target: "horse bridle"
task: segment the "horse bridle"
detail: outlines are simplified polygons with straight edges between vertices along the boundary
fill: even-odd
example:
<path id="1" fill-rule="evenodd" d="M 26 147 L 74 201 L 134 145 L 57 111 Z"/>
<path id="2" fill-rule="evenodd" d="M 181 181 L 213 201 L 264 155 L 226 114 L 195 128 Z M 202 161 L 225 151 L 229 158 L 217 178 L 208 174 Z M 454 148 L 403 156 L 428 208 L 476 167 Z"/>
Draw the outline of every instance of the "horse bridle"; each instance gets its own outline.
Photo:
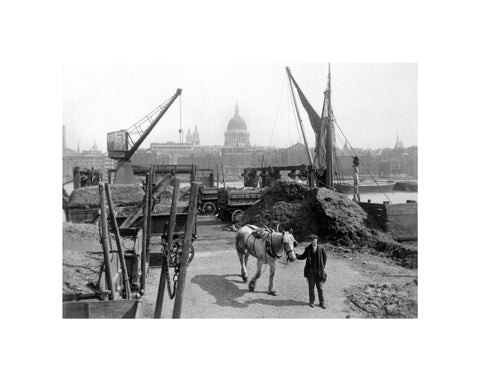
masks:
<path id="1" fill-rule="evenodd" d="M 295 251 L 293 249 L 287 250 L 285 249 L 285 245 L 290 244 L 287 242 L 283 242 L 283 236 L 282 238 L 282 243 L 284 247 L 284 251 L 286 252 L 287 261 L 288 259 L 288 255 L 291 251 L 292 252 L 295 254 Z M 283 234 L 284 237 L 285 233 L 285 231 Z"/>

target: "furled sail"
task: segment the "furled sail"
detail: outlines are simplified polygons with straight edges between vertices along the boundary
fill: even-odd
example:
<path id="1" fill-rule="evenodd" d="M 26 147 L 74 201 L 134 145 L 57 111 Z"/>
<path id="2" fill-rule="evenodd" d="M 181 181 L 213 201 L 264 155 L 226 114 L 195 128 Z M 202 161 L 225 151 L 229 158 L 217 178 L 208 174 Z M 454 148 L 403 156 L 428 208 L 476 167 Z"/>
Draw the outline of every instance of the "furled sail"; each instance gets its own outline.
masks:
<path id="1" fill-rule="evenodd" d="M 328 119 L 324 118 L 324 115 L 328 115 L 328 108 L 325 110 L 326 103 L 324 100 L 324 109 L 322 113 L 322 117 L 321 118 L 308 100 L 291 74 L 289 73 L 291 79 L 296 89 L 302 104 L 309 117 L 310 123 L 315 133 L 316 140 L 315 149 L 315 155 L 314 162 L 318 163 L 317 164 L 321 174 L 326 167 L 326 123 L 328 123 Z"/>

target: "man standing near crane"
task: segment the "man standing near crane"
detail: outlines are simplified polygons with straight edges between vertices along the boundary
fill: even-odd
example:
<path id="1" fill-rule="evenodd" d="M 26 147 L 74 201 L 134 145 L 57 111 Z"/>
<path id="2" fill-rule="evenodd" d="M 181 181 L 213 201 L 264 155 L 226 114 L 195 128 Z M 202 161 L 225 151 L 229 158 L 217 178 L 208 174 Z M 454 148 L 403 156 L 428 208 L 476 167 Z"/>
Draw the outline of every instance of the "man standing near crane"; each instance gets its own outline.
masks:
<path id="1" fill-rule="evenodd" d="M 359 176 L 358 167 L 360 162 L 358 156 L 353 157 L 353 167 L 354 173 L 353 178 L 354 188 L 353 201 L 360 202 L 359 187 Z"/>

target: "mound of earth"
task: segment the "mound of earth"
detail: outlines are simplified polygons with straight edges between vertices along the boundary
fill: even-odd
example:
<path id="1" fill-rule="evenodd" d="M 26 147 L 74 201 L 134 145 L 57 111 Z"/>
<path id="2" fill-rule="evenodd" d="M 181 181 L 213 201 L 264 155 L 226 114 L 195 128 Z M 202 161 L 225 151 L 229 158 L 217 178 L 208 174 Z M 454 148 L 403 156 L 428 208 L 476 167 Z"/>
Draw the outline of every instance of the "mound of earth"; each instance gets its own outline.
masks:
<path id="1" fill-rule="evenodd" d="M 418 249 L 412 246 L 399 244 L 387 235 L 383 235 L 376 241 L 375 249 L 379 251 L 382 256 L 388 257 L 394 260 L 398 264 L 404 267 L 412 269 L 417 268 L 418 262 Z"/>
<path id="2" fill-rule="evenodd" d="M 344 245 L 355 243 L 367 243 L 373 239 L 371 229 L 367 227 L 367 214 L 358 204 L 350 200 L 344 195 L 325 188 L 310 188 L 303 184 L 292 180 L 280 180 L 275 182 L 263 192 L 261 201 L 250 208 L 245 212 L 241 222 L 245 224 L 265 225 L 274 228 L 279 224 L 285 229 L 293 229 L 295 237 L 303 240 L 313 233 L 317 234 L 327 241 L 337 241 Z"/>
<path id="3" fill-rule="evenodd" d="M 394 284 L 370 284 L 362 286 L 356 286 L 346 291 L 348 303 L 355 309 L 360 311 L 369 317 L 376 318 L 417 318 L 418 313 L 417 296 L 417 282 L 414 281 L 401 286 Z"/>
<path id="4" fill-rule="evenodd" d="M 279 226 L 286 230 L 293 229 L 294 236 L 299 240 L 306 240 L 311 233 L 317 234 L 322 241 L 352 248 L 359 247 L 368 247 L 378 251 L 380 255 L 392 258 L 399 264 L 408 268 L 417 268 L 417 249 L 404 246 L 395 241 L 390 235 L 375 229 L 366 212 L 355 202 L 349 199 L 346 195 L 324 188 L 310 188 L 303 184 L 292 180 L 278 180 L 268 187 L 264 192 L 260 201 L 245 211 L 240 224 L 253 224 L 259 226 L 267 226 L 275 229 Z"/>
<path id="5" fill-rule="evenodd" d="M 103 262 L 103 252 L 88 251 L 73 249 L 66 249 L 64 245 L 63 256 L 63 292 L 64 296 L 74 294 L 90 294 L 95 292 Z M 82 247 L 87 242 L 99 242 L 99 230 L 97 225 L 87 224 L 83 224 L 63 223 L 63 239 L 72 242 L 77 242 L 78 244 L 73 246 Z"/>
<path id="6" fill-rule="evenodd" d="M 110 186 L 113 203 L 117 206 L 133 205 L 142 202 L 144 198 L 144 192 L 140 185 L 136 184 L 112 184 Z M 73 190 L 70 196 L 68 203 L 68 208 L 83 208 L 100 207 L 100 199 L 98 186 L 90 186 Z"/>
<path id="7" fill-rule="evenodd" d="M 173 186 L 169 185 L 165 185 L 167 186 L 164 186 L 160 193 L 160 197 L 157 199 L 161 202 L 163 202 L 167 200 L 172 200 L 173 196 Z M 190 193 L 190 186 L 186 187 L 181 187 L 179 190 L 179 196 L 178 200 L 181 201 L 189 201 Z"/>
<path id="8" fill-rule="evenodd" d="M 63 233 L 64 237 L 68 236 L 72 240 L 76 241 L 87 240 L 93 240 L 98 241 L 100 238 L 98 225 L 94 224 L 63 222 Z"/>

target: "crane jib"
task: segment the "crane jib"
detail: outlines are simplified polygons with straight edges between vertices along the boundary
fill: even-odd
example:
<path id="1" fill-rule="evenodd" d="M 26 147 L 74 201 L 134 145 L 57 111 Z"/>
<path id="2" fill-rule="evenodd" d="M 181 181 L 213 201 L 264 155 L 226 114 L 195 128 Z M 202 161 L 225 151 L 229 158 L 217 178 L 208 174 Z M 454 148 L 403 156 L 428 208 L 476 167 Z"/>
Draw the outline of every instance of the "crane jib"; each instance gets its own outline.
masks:
<path id="1" fill-rule="evenodd" d="M 149 126 L 143 131 L 139 128 L 138 123 L 135 124 L 136 130 L 141 136 L 134 142 L 127 130 L 123 130 L 112 132 L 107 134 L 107 150 L 110 158 L 121 160 L 129 160 L 148 136 L 159 121 L 176 99 L 182 93 L 182 89 L 177 89 L 176 93 L 162 106 L 158 107 L 159 111 L 155 118 L 151 119 L 150 114 L 148 118 L 142 119 L 142 123 L 146 121 L 150 122 Z M 129 149 L 129 141 L 133 143 Z"/>

